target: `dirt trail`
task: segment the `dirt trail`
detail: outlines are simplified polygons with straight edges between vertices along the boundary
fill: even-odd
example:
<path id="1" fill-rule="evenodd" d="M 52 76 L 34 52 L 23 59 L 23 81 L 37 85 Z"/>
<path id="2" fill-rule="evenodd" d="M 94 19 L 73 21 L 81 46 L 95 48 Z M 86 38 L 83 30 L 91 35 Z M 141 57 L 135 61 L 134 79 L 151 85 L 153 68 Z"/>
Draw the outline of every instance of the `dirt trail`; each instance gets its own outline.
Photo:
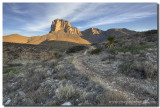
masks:
<path id="1" fill-rule="evenodd" d="M 75 67 L 76 68 L 83 74 L 84 74 L 90 78 L 90 79 L 95 81 L 99 83 L 105 88 L 111 91 L 116 92 L 121 94 L 127 99 L 129 100 L 127 101 L 137 101 L 138 99 L 133 96 L 135 95 L 131 95 L 131 93 L 124 91 L 117 90 L 111 83 L 110 85 L 110 82 L 106 80 L 106 78 L 102 75 L 96 73 L 98 72 L 94 72 L 96 71 L 92 69 L 84 63 L 83 64 L 83 60 L 81 58 L 85 55 L 82 55 L 78 54 L 74 56 L 73 63 Z"/>

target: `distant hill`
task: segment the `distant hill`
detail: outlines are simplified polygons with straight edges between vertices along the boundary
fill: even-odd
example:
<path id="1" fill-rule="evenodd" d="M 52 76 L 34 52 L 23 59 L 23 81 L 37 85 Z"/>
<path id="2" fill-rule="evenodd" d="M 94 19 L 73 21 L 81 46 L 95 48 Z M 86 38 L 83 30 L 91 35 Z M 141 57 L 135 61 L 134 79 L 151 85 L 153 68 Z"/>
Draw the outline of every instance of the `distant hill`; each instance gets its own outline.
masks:
<path id="1" fill-rule="evenodd" d="M 109 29 L 106 31 L 105 32 L 106 35 L 111 35 L 118 36 L 122 36 L 131 35 L 136 33 L 136 31 L 130 30 L 125 28 L 119 29 L 113 28 L 115 29 Z"/>
<path id="2" fill-rule="evenodd" d="M 105 31 L 100 30 L 100 29 L 95 28 L 92 28 L 82 31 L 82 36 L 81 37 L 86 40 L 92 43 L 101 42 L 106 41 L 107 36 L 111 35 L 114 36 L 123 36 L 132 35 L 136 33 L 136 31 L 133 31 L 125 28 L 119 29 L 109 29 Z"/>
<path id="3" fill-rule="evenodd" d="M 11 35 L 3 36 L 3 42 L 7 42 L 18 43 L 27 43 L 29 38 L 30 37 L 26 37 L 18 34 L 13 34 Z"/>
<path id="4" fill-rule="evenodd" d="M 82 36 L 81 37 L 86 40 L 90 42 L 90 43 L 101 42 L 106 39 L 106 34 L 105 36 L 104 31 L 101 30 L 96 28 L 91 28 L 87 29 L 83 31 L 82 32 Z"/>

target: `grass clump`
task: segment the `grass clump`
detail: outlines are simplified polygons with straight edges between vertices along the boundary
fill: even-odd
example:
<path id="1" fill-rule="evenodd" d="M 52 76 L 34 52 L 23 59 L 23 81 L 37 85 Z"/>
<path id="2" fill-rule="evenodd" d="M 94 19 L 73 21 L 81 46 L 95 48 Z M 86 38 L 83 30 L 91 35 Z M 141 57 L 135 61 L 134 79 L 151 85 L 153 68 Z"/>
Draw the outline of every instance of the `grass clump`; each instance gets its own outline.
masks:
<path id="1" fill-rule="evenodd" d="M 89 53 L 94 54 L 99 54 L 102 50 L 99 48 L 97 48 L 93 50 Z"/>
<path id="2" fill-rule="evenodd" d="M 73 98 L 74 97 L 76 93 L 76 89 L 71 85 L 70 84 L 66 84 L 65 86 L 60 85 L 60 86 L 57 92 L 56 91 L 56 96 L 60 99 L 66 101 Z"/>
<path id="3" fill-rule="evenodd" d="M 151 47 L 153 45 L 145 44 L 143 45 L 137 45 L 123 46 L 117 47 L 113 50 L 115 54 L 117 52 L 122 52 L 126 53 L 127 52 L 136 53 L 140 51 L 141 50 L 146 50 L 146 49 Z"/>

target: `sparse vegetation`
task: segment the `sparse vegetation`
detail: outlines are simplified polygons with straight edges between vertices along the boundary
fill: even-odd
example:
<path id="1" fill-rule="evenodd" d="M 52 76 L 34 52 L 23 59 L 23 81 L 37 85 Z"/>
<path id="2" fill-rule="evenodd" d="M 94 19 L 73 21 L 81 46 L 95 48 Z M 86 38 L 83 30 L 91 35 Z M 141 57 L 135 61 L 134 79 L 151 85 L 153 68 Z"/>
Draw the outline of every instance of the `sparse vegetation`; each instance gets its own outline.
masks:
<path id="1" fill-rule="evenodd" d="M 123 46 L 117 47 L 112 51 L 115 53 L 120 52 L 124 52 L 124 53 L 128 52 L 135 53 L 139 52 L 141 50 L 146 50 L 148 48 L 152 47 L 152 45 L 146 44 L 142 45 L 137 45 Z"/>
<path id="2" fill-rule="evenodd" d="M 55 51 L 54 54 L 54 56 L 58 56 L 58 52 Z"/>
<path id="3" fill-rule="evenodd" d="M 57 93 L 56 91 L 56 96 L 60 99 L 66 101 L 73 98 L 74 97 L 76 93 L 76 89 L 71 85 L 70 84 L 66 84 L 65 86 L 60 85 L 60 88 L 59 86 Z"/>
<path id="4" fill-rule="evenodd" d="M 99 54 L 102 50 L 99 48 L 97 48 L 93 50 L 89 53 L 94 54 Z"/>
<path id="5" fill-rule="evenodd" d="M 7 69 L 3 69 L 3 74 L 8 77 L 15 75 L 19 74 L 17 73 L 22 73 L 27 71 L 25 70 L 18 69 L 12 68 L 5 68 Z"/>
<path id="6" fill-rule="evenodd" d="M 157 76 L 157 67 L 154 67 L 146 65 L 145 64 L 144 62 L 136 63 L 133 61 L 132 61 L 126 60 L 128 61 L 124 61 L 119 67 L 119 71 L 124 74 L 128 76 L 133 77 L 139 79 L 148 79 L 146 78 L 151 79 L 158 79 L 156 78 Z"/>
<path id="7" fill-rule="evenodd" d="M 67 54 L 72 53 L 73 53 L 86 49 L 88 47 L 81 45 L 77 46 L 75 46 L 68 49 L 66 51 Z"/>
<path id="8" fill-rule="evenodd" d="M 158 101 L 157 90 L 158 67 L 157 62 L 157 48 L 156 44 L 158 39 L 155 34 L 154 38 L 153 36 L 156 31 L 155 31 L 140 35 L 138 32 L 135 37 L 133 35 L 127 36 L 116 37 L 115 39 L 111 38 L 106 49 L 106 42 L 100 43 L 94 43 L 90 45 L 83 45 L 71 43 L 63 42 L 58 42 L 48 41 L 44 42 L 39 45 L 33 45 L 9 43 L 4 43 L 3 55 L 3 64 L 4 62 L 3 71 L 3 103 L 4 105 L 10 98 L 11 102 L 7 105 L 20 106 L 61 106 L 65 103 L 68 103 L 74 106 L 106 106 L 137 105 L 137 103 L 126 103 L 129 101 L 140 101 L 139 105 L 146 105 L 145 102 L 148 101 L 147 105 L 153 105 L 157 105 Z M 155 102 L 154 104 L 151 102 Z"/>

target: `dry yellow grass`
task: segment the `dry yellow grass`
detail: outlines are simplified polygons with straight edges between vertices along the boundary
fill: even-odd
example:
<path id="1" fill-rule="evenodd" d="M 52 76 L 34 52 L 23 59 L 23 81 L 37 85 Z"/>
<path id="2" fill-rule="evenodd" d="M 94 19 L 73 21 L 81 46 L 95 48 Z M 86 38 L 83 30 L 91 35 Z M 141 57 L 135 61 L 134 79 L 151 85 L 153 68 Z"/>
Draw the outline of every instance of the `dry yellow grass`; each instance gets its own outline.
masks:
<path id="1" fill-rule="evenodd" d="M 71 85 L 70 84 L 66 84 L 65 86 L 60 85 L 60 86 L 56 93 L 56 96 L 60 99 L 65 101 L 72 98 L 75 94 L 76 93 L 76 89 Z"/>

